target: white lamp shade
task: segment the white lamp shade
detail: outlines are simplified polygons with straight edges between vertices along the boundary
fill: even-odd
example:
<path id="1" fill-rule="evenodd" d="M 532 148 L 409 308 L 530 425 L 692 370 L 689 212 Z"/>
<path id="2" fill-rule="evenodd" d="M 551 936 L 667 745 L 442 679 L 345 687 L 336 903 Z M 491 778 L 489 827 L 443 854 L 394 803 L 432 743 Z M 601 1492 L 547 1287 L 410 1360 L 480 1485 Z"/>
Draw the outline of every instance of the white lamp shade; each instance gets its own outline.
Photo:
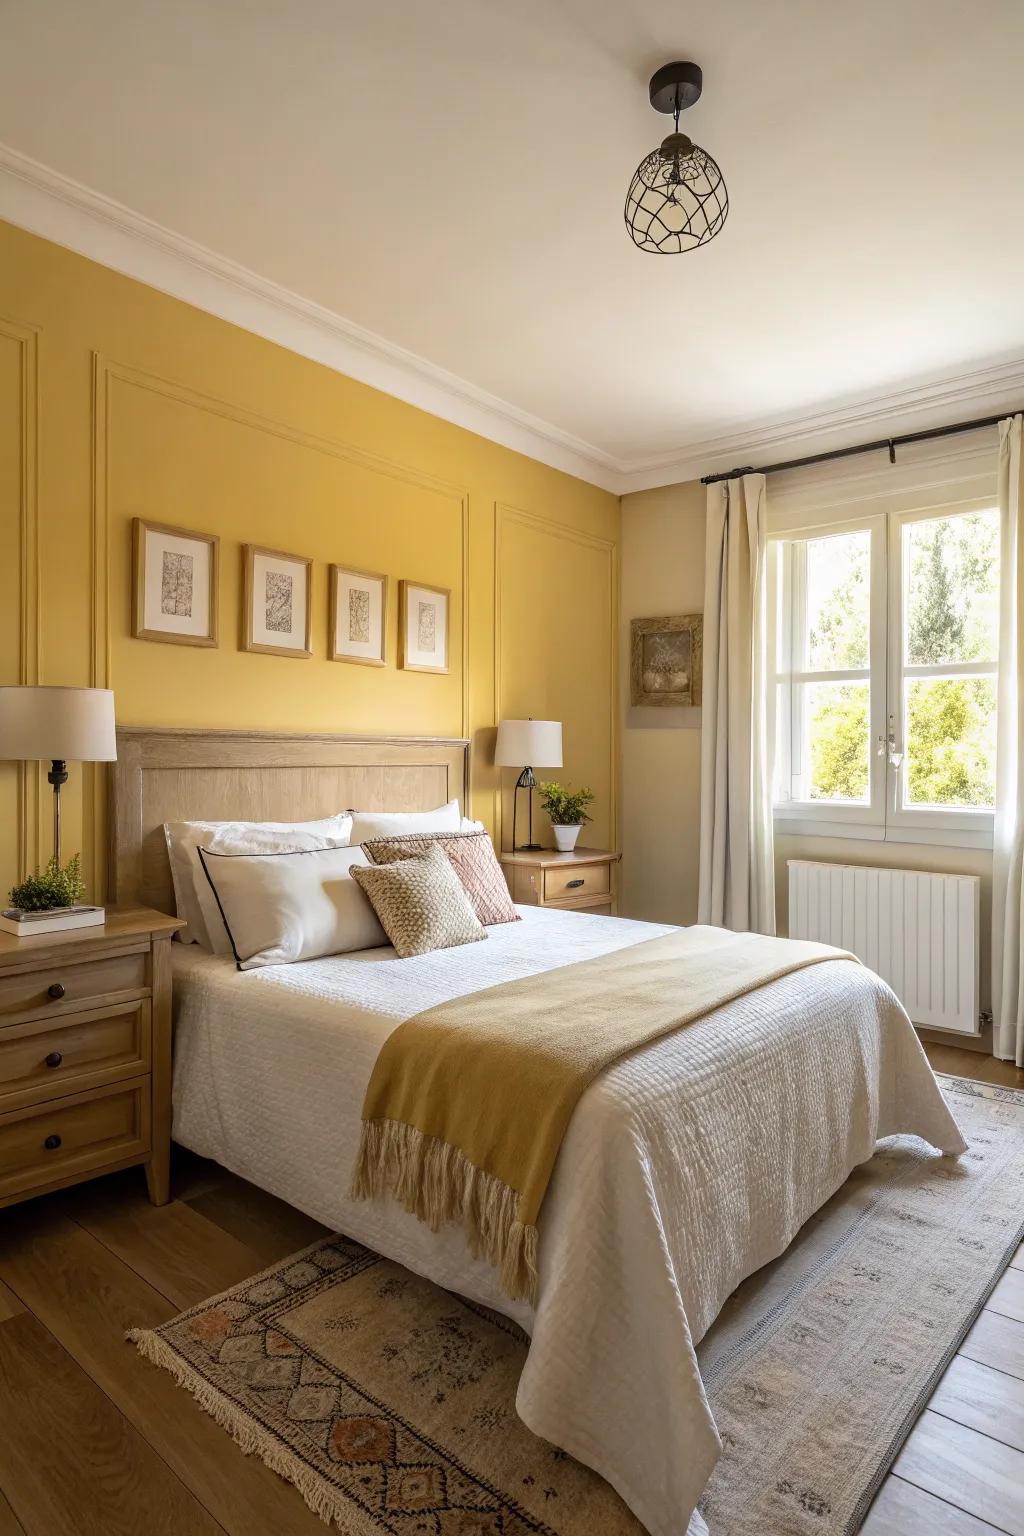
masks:
<path id="1" fill-rule="evenodd" d="M 37 760 L 112 761 L 116 759 L 114 696 L 112 690 L 47 686 L 0 686 L 0 758 L 25 761 Z"/>
<path id="2" fill-rule="evenodd" d="M 494 761 L 497 766 L 561 767 L 563 763 L 562 750 L 562 727 L 559 721 L 527 719 L 523 720 L 502 720 L 498 727 Z"/>

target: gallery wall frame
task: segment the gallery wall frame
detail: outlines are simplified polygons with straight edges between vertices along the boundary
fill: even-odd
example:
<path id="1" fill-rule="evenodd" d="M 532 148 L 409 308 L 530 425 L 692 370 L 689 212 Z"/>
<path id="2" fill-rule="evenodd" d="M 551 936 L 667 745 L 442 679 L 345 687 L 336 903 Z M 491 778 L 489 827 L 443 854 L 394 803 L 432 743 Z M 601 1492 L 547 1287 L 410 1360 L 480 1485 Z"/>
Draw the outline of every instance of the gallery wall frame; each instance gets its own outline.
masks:
<path id="1" fill-rule="evenodd" d="M 389 581 L 386 574 L 367 572 L 332 563 L 328 568 L 329 603 L 328 657 L 332 660 L 370 666 L 386 666 L 388 592 Z"/>
<path id="2" fill-rule="evenodd" d="M 219 536 L 140 518 L 132 519 L 132 599 L 131 632 L 134 638 L 183 645 L 214 647 L 218 645 L 219 573 Z"/>
<path id="3" fill-rule="evenodd" d="M 308 659 L 312 656 L 312 559 L 282 551 L 244 543 L 242 547 L 243 579 L 241 649 L 245 651 Z"/>
<path id="4" fill-rule="evenodd" d="M 444 674 L 450 671 L 449 645 L 450 631 L 450 589 L 402 578 L 399 582 L 399 664 L 404 670 Z"/>

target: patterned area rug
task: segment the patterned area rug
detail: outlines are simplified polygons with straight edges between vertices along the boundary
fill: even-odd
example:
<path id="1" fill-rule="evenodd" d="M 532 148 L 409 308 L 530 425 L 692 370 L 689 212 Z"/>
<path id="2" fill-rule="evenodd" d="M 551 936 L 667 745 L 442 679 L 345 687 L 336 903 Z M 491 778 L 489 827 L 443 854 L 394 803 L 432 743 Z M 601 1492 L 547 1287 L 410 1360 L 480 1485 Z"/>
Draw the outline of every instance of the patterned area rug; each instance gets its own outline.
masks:
<path id="1" fill-rule="evenodd" d="M 596 1475 L 527 1430 L 517 1419 L 513 1400 L 527 1345 L 517 1327 L 341 1237 L 329 1239 L 153 1330 L 129 1335 L 148 1358 L 171 1372 L 239 1443 L 295 1484 L 312 1509 L 353 1536 L 638 1536 L 641 1529 L 614 1492 Z M 941 1080 L 971 1148 L 959 1161 L 941 1159 L 915 1138 L 890 1139 L 801 1232 L 784 1256 L 741 1285 L 702 1345 L 700 1362 L 725 1449 L 701 1506 L 713 1536 L 853 1536 L 903 1440 L 1024 1234 L 1024 1093 L 952 1079 Z"/>

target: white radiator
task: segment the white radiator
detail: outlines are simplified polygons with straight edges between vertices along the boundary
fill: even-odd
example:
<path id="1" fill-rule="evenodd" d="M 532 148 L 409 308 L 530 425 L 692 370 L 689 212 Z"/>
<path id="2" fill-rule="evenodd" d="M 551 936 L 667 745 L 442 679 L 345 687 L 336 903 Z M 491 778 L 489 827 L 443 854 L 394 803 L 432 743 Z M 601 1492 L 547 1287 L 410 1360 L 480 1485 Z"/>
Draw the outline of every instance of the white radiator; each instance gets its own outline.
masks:
<path id="1" fill-rule="evenodd" d="M 817 940 L 850 950 L 890 985 L 916 1025 L 968 1034 L 979 1033 L 979 918 L 980 884 L 978 877 L 789 860 L 789 936 Z"/>

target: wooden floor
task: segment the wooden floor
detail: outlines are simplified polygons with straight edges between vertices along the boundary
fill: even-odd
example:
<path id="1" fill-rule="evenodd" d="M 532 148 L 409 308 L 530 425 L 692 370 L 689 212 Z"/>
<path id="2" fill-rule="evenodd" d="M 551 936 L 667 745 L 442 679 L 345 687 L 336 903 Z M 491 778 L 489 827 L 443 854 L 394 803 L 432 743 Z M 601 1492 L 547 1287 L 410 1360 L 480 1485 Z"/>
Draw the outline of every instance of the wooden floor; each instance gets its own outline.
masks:
<path id="1" fill-rule="evenodd" d="M 291 1488 L 254 1457 L 247 1458 L 166 1374 L 146 1363 L 122 1338 L 132 1325 L 153 1326 L 324 1235 L 320 1225 L 215 1166 L 183 1155 L 176 1161 L 174 1202 L 160 1209 L 147 1204 L 141 1172 L 132 1171 L 0 1212 L 0 1536 L 323 1536 L 325 1528 Z M 1024 1536 L 1024 1250 L 1000 1282 L 903 1449 L 866 1522 L 863 1536 Z M 928 1051 L 936 1068 L 1024 1087 L 1024 1073 L 968 1052 L 938 1046 Z"/>

